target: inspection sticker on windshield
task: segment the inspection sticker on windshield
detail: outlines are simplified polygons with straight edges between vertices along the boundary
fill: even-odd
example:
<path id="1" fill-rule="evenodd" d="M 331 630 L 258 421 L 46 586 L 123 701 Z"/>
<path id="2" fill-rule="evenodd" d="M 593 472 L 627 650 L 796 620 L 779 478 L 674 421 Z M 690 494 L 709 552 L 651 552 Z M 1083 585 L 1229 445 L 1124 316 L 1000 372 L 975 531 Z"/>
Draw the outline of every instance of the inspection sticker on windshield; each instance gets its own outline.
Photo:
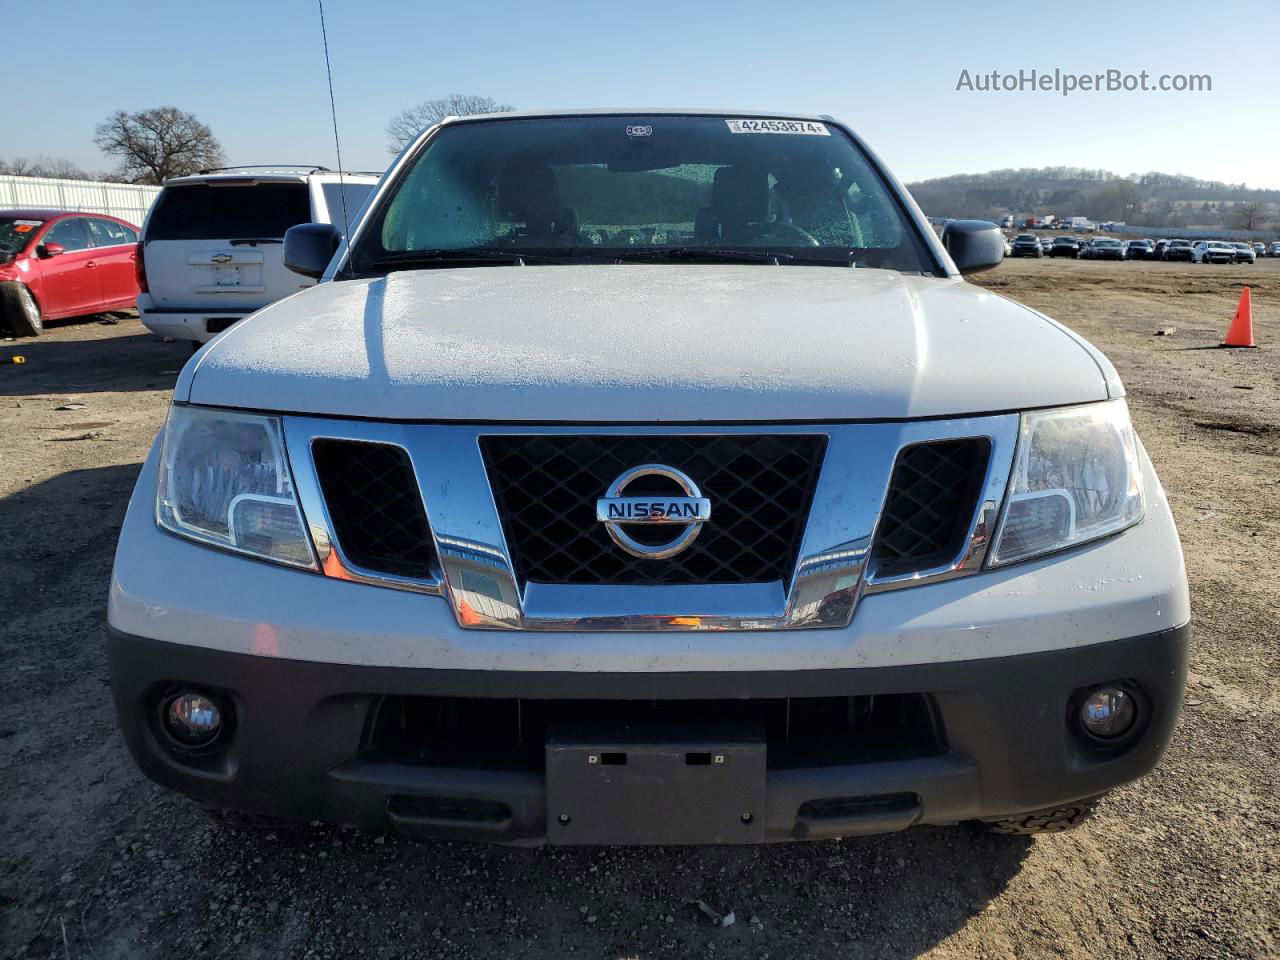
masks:
<path id="1" fill-rule="evenodd" d="M 801 120 L 742 119 L 726 119 L 725 121 L 731 133 L 785 134 L 831 136 L 824 123 Z"/>

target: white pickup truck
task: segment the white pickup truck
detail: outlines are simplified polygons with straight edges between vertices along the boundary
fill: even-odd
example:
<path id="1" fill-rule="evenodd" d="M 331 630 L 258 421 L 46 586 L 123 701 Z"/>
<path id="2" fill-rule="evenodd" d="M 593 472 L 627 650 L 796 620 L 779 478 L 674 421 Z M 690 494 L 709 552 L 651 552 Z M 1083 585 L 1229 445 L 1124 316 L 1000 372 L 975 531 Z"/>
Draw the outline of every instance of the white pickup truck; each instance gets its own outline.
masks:
<path id="1" fill-rule="evenodd" d="M 1182 555 L 1165 494 L 1131 425 L 1119 376 L 1100 351 L 1049 317 L 965 282 L 961 274 L 999 264 L 1003 237 L 989 222 L 951 222 L 939 242 L 909 195 L 851 131 L 831 118 L 698 112 L 592 111 L 452 119 L 425 131 L 393 164 L 347 244 L 331 224 L 298 225 L 285 236 L 284 263 L 321 283 L 255 313 L 202 348 L 181 373 L 167 423 L 142 470 L 120 537 L 109 600 L 109 659 L 120 724 L 136 761 L 151 778 L 216 808 L 506 844 L 738 843 L 823 838 L 976 820 L 1008 833 L 1065 829 L 1086 818 L 1101 795 L 1150 771 L 1165 750 L 1182 701 L 1190 613 Z"/>

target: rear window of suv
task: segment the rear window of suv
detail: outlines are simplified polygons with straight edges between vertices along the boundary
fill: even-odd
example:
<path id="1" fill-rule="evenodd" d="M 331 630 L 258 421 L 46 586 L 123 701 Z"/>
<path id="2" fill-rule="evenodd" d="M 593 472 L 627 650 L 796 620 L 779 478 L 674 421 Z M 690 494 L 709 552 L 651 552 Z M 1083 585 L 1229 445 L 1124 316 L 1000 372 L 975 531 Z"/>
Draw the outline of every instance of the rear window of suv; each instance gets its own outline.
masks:
<path id="1" fill-rule="evenodd" d="M 217 185 L 201 184 L 166 187 L 158 199 L 145 231 L 145 240 L 222 240 L 260 238 L 282 238 L 289 227 L 311 221 L 309 193 L 305 182 Z"/>

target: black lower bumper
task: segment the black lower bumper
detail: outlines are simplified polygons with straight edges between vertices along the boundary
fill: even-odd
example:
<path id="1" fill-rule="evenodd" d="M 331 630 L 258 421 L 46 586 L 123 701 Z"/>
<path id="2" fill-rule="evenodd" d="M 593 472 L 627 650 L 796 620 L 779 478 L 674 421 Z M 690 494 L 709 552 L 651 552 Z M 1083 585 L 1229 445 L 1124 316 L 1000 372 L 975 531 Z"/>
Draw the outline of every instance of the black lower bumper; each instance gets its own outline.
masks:
<path id="1" fill-rule="evenodd" d="M 1178 714 L 1187 670 L 1188 626 L 1134 638 L 1015 657 L 884 668 L 725 673 L 608 674 L 459 671 L 337 665 L 233 654 L 107 632 L 112 687 L 123 734 L 138 765 L 154 781 L 213 805 L 301 819 L 317 819 L 417 834 L 513 843 L 614 842 L 598 823 L 575 842 L 568 813 L 548 807 L 548 793 L 590 805 L 593 778 L 604 777 L 616 808 L 624 768 L 572 767 L 576 757 L 594 764 L 632 748 L 637 764 L 694 763 L 728 745 L 759 765 L 759 792 L 749 784 L 722 788 L 753 796 L 754 811 L 742 811 L 742 836 L 657 830 L 648 842 L 788 840 L 891 831 L 916 824 L 1002 818 L 1100 794 L 1148 773 L 1162 756 Z M 790 705 L 819 698 L 848 698 L 850 703 L 926 703 L 927 721 L 911 720 L 913 739 L 883 722 L 836 760 L 774 750 L 776 735 L 740 723 L 728 734 L 679 716 L 681 703 L 693 708 L 712 700 L 735 704 L 787 703 L 787 738 L 792 737 Z M 512 706 L 532 743 L 523 751 L 435 751 L 415 742 L 414 704 L 469 717 Z M 161 706 L 174 691 L 191 688 L 212 694 L 228 708 L 233 721 L 210 753 L 175 748 L 161 727 Z M 581 701 L 622 706 L 661 701 L 678 724 L 635 744 L 635 730 L 614 729 L 594 705 L 568 740 L 533 727 L 533 718 Z M 1084 691 L 1114 680 L 1134 692 L 1140 712 L 1132 734 L 1115 743 L 1101 744 L 1084 735 L 1075 719 Z M 662 806 L 661 771 L 640 794 L 642 805 Z M 619 811 L 618 822 L 654 824 L 652 811 Z M 685 808 L 692 789 L 677 766 L 662 768 L 678 780 Z M 616 842 L 647 842 L 635 829 L 616 834 Z M 400 712 L 388 721 L 389 702 Z M 679 820 L 681 808 L 663 814 Z"/>

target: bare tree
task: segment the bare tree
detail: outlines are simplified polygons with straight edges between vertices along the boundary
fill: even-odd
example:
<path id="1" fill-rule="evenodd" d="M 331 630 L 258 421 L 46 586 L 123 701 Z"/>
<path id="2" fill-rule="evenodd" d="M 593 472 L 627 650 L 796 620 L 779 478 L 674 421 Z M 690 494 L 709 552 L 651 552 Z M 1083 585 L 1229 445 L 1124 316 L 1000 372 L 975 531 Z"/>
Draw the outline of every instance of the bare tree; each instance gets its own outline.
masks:
<path id="1" fill-rule="evenodd" d="M 1265 229 L 1269 216 L 1269 212 L 1266 205 L 1255 201 L 1250 201 L 1234 205 L 1231 214 L 1232 225 L 1236 228 L 1249 231 Z"/>
<path id="2" fill-rule="evenodd" d="M 396 154 L 425 128 L 448 116 L 463 116 L 510 111 L 514 109 L 512 105 L 499 102 L 488 96 L 469 94 L 452 94 L 447 97 L 425 101 L 402 111 L 388 123 L 387 132 L 391 140 L 388 152 Z"/>
<path id="3" fill-rule="evenodd" d="M 168 106 L 131 113 L 119 110 L 96 128 L 94 141 L 104 152 L 120 160 L 120 173 L 131 181 L 158 184 L 170 177 L 188 174 L 224 163 L 222 148 L 210 129 L 191 114 Z"/>

